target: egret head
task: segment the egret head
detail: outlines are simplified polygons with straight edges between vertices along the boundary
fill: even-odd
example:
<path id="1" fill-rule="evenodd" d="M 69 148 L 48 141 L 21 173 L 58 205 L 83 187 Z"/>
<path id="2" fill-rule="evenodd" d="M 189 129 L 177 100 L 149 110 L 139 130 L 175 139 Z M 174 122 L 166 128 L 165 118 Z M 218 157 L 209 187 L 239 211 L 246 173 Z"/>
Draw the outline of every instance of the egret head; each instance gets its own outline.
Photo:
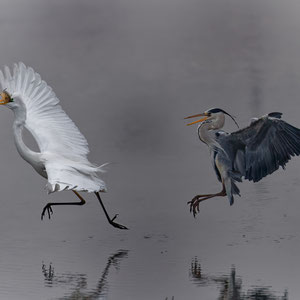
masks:
<path id="1" fill-rule="evenodd" d="M 0 94 L 0 105 L 5 105 L 9 103 L 13 102 L 13 98 L 11 96 L 6 90 L 5 88 Z"/>
<path id="2" fill-rule="evenodd" d="M 186 125 L 190 125 L 205 121 L 212 121 L 210 122 L 217 121 L 221 122 L 220 121 L 224 123 L 224 115 L 227 115 L 234 121 L 238 128 L 240 128 L 239 127 L 233 116 L 230 115 L 230 114 L 219 108 L 212 108 L 202 113 L 186 117 L 185 119 L 193 118 L 198 117 L 202 117 L 202 118 L 196 121 L 192 122 Z"/>

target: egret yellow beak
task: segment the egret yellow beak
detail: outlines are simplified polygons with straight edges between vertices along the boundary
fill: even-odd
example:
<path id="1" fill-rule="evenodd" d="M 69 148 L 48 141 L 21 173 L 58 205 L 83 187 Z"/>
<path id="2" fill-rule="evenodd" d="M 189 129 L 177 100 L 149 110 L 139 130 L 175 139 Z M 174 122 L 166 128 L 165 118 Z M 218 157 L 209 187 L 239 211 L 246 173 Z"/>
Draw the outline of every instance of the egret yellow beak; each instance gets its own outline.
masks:
<path id="1" fill-rule="evenodd" d="M 4 89 L 0 94 L 0 105 L 4 105 L 12 101 L 12 99 L 8 92 L 7 93 Z"/>
<path id="2" fill-rule="evenodd" d="M 187 126 L 191 125 L 204 121 L 209 117 L 207 113 L 200 113 L 202 114 L 198 114 L 186 117 L 183 119 L 187 119 L 197 117 L 204 116 L 206 117 L 202 118 L 201 119 L 187 124 Z"/>

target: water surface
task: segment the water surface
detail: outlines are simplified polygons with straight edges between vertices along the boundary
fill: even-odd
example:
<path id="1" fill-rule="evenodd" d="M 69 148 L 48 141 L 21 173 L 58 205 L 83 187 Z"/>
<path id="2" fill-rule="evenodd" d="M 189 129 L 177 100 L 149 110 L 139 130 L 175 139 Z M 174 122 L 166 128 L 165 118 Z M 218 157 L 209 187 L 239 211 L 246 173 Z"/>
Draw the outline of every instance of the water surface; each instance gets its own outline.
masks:
<path id="1" fill-rule="evenodd" d="M 299 279 L 299 209 L 299 159 L 293 159 L 285 171 L 280 170 L 257 184 L 246 182 L 239 184 L 242 195 L 231 208 L 225 198 L 215 198 L 203 203 L 198 218 L 193 218 L 186 203 L 196 194 L 214 192 L 221 190 L 210 164 L 207 147 L 198 140 L 196 128 L 186 127 L 183 117 L 218 106 L 235 115 L 241 126 L 247 125 L 251 117 L 274 111 L 281 111 L 285 120 L 300 128 L 299 114 L 300 74 L 299 5 L 298 1 L 245 0 L 161 1 L 111 0 L 70 1 L 2 0 L 0 12 L 0 65 L 10 65 L 20 60 L 36 69 L 57 93 L 63 107 L 88 139 L 91 151 L 89 159 L 98 164 L 112 162 L 104 178 L 110 190 L 102 198 L 111 214 L 119 213 L 119 222 L 129 227 L 129 231 L 119 231 L 109 226 L 94 195 L 86 195 L 87 205 L 80 207 L 55 207 L 52 219 L 41 221 L 40 214 L 47 201 L 73 201 L 73 193 L 65 192 L 48 195 L 44 192 L 45 181 L 19 157 L 14 147 L 11 127 L 13 119 L 11 112 L 2 108 L 0 122 L 1 151 L 0 160 L 1 203 L 0 218 L 0 299 L 169 299 L 298 299 L 300 294 Z M 227 120 L 226 131 L 236 130 L 232 120 Z M 34 147 L 30 136 L 26 136 L 27 143 Z"/>

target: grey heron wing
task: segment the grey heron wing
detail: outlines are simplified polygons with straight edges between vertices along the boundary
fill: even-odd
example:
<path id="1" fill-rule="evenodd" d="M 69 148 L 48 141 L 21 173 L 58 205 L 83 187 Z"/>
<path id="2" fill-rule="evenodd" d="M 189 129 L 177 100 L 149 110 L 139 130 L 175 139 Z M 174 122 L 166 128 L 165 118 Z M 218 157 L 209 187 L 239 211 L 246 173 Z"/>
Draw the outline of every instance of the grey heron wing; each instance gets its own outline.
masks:
<path id="1" fill-rule="evenodd" d="M 300 154 L 300 129 L 297 128 L 279 119 L 281 115 L 278 113 L 273 113 L 262 117 L 256 121 L 252 122 L 251 125 L 230 135 L 231 150 L 234 155 L 233 162 L 233 168 L 248 180 L 256 182 L 277 170 L 279 166 L 284 167 L 291 157 Z"/>

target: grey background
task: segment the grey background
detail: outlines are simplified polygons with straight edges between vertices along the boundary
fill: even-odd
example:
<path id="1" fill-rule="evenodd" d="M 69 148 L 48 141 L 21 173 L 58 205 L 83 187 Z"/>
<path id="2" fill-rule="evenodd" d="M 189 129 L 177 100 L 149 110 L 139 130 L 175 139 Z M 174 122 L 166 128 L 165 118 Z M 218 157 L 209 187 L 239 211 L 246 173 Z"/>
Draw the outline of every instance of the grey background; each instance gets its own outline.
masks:
<path id="1" fill-rule="evenodd" d="M 212 107 L 220 107 L 236 116 L 240 125 L 247 125 L 251 117 L 274 111 L 284 112 L 283 118 L 299 128 L 300 60 L 300 5 L 299 1 L 253 0 L 91 0 L 86 1 L 70 0 L 0 0 L 0 66 L 9 65 L 21 61 L 34 68 L 55 91 L 63 107 L 89 141 L 91 161 L 98 164 L 112 162 L 104 178 L 110 190 L 102 197 L 111 213 L 120 213 L 119 221 L 131 229 L 127 232 L 120 232 L 108 225 L 94 196 L 86 195 L 89 204 L 83 207 L 55 208 L 52 220 L 40 220 L 41 208 L 49 201 L 73 201 L 71 192 L 56 193 L 49 196 L 44 191 L 45 181 L 18 155 L 13 142 L 11 112 L 2 108 L 0 112 L 1 153 L 0 158 L 1 207 L 0 212 L 0 298 L 5 299 L 102 299 L 167 299 L 216 299 L 222 292 L 221 276 L 226 281 L 235 269 L 243 294 L 255 290 L 254 286 L 267 287 L 266 293 L 280 298 L 286 292 L 290 299 L 298 299 L 300 293 L 299 282 L 299 160 L 293 159 L 286 171 L 280 170 L 257 184 L 246 182 L 239 184 L 242 195 L 231 208 L 225 198 L 216 198 L 202 204 L 199 216 L 195 219 L 190 215 L 186 204 L 195 194 L 219 191 L 220 187 L 210 164 L 207 148 L 198 139 L 195 127 L 186 127 L 183 117 L 200 112 Z M 112 264 L 111 256 L 121 249 L 128 251 L 120 257 L 118 264 Z M 198 276 L 193 266 L 196 261 L 206 275 Z M 236 130 L 232 120 L 227 120 L 225 130 Z M 26 142 L 34 148 L 32 138 L 27 134 Z M 236 299 L 228 294 L 226 299 Z"/>

